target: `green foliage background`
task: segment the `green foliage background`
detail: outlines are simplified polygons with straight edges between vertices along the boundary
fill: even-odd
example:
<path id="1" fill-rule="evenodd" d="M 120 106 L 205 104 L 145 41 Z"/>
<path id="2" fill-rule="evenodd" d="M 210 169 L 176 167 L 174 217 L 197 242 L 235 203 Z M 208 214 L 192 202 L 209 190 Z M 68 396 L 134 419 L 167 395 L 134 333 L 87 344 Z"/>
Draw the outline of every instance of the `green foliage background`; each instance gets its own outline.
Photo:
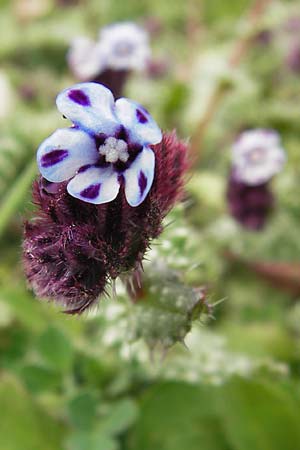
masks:
<path id="1" fill-rule="evenodd" d="M 300 32 L 287 32 L 285 24 L 299 13 L 300 1 L 271 1 L 262 19 L 250 27 L 246 17 L 251 0 L 189 0 L 131 0 L 125 1 L 85 0 L 63 7 L 53 0 L 27 1 L 2 1 L 0 19 L 0 77 L 9 85 L 9 100 L 1 92 L 0 128 L 0 450 L 180 450 L 294 450 L 300 448 L 300 344 L 300 314 L 299 299 L 265 282 L 245 266 L 227 261 L 223 251 L 228 249 L 247 260 L 298 263 L 300 250 L 299 217 L 300 131 L 300 73 L 291 72 L 285 62 L 289 49 L 295 39 L 300 41 Z M 36 174 L 35 153 L 39 143 L 63 122 L 55 108 L 54 99 L 58 92 L 75 81 L 67 66 L 65 57 L 71 39 L 78 35 L 95 36 L 102 25 L 121 20 L 136 20 L 142 23 L 150 16 L 160 19 L 162 31 L 153 41 L 154 56 L 168 60 L 170 69 L 167 75 L 159 79 L 136 75 L 131 78 L 126 94 L 148 107 L 163 129 L 177 128 L 180 137 L 187 138 L 193 135 L 213 89 L 222 82 L 229 89 L 205 132 L 201 160 L 187 186 L 187 201 L 175 209 L 167 219 L 168 226 L 148 257 L 150 261 L 162 260 L 165 268 L 178 270 L 185 286 L 208 286 L 211 303 L 225 299 L 214 308 L 214 319 L 195 323 L 186 340 L 187 349 L 177 343 L 162 359 L 160 351 L 149 355 L 146 338 L 139 328 L 143 307 L 131 305 L 121 284 L 117 286 L 118 299 L 101 299 L 98 309 L 78 318 L 64 316 L 57 308 L 36 299 L 26 287 L 21 262 L 22 221 L 24 216 L 31 216 L 30 185 Z M 288 155 L 288 164 L 272 185 L 277 198 L 277 208 L 265 231 L 259 234 L 242 231 L 227 214 L 224 194 L 232 139 L 244 127 L 270 127 L 279 130 Z M 241 64 L 234 70 L 228 70 L 227 60 L 236 41 L 249 34 L 256 37 Z M 262 31 L 270 33 L 270 42 L 260 39 Z M 29 5 L 36 5 L 38 13 L 29 14 Z M 150 263 L 145 268 L 146 274 L 154 270 Z"/>

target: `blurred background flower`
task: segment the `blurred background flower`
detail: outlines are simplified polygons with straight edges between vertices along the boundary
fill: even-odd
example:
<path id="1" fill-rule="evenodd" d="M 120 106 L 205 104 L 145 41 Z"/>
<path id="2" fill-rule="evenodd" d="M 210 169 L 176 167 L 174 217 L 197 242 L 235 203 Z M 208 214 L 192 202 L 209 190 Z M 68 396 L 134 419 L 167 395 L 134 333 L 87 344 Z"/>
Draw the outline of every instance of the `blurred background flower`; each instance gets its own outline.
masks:
<path id="1" fill-rule="evenodd" d="M 72 72 L 77 79 L 81 81 L 95 81 L 105 85 L 114 93 L 115 97 L 121 97 L 125 84 L 131 72 L 144 72 L 144 75 L 148 74 L 154 77 L 159 77 L 165 73 L 167 66 L 166 61 L 160 60 L 155 60 L 152 54 L 150 43 L 150 37 L 146 29 L 132 22 L 121 22 L 105 26 L 99 32 L 98 40 L 94 41 L 88 37 L 80 36 L 74 38 L 67 55 L 68 64 Z M 148 27 L 155 35 L 155 28 L 148 21 Z"/>
<path id="2" fill-rule="evenodd" d="M 280 144 L 280 139 L 278 134 L 274 130 L 260 129 L 243 131 L 237 139 L 232 148 L 232 166 L 228 182 L 227 195 L 229 209 L 233 217 L 246 228 L 253 230 L 261 230 L 264 226 L 269 215 L 274 205 L 274 197 L 271 191 L 268 183 L 276 173 L 280 172 L 285 162 L 285 153 Z"/>

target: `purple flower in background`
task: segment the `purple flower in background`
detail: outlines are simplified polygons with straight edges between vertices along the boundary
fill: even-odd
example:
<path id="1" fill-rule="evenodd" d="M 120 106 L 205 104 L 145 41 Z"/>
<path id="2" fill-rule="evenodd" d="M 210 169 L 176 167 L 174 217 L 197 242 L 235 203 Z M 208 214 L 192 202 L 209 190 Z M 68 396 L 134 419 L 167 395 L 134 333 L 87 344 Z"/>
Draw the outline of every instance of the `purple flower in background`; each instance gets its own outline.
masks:
<path id="1" fill-rule="evenodd" d="M 228 207 L 231 214 L 244 228 L 254 231 L 261 230 L 265 225 L 274 205 L 274 197 L 270 189 L 269 182 L 272 177 L 281 170 L 285 162 L 285 153 L 280 143 L 280 137 L 276 131 L 267 129 L 256 129 L 243 132 L 234 144 L 232 151 L 232 166 L 228 182 L 227 191 L 227 195 Z"/>
<path id="2" fill-rule="evenodd" d="M 290 17 L 289 17 L 285 23 L 284 24 L 284 30 L 287 32 L 292 34 L 293 35 L 298 32 L 300 31 L 300 16 L 295 15 Z"/>
<path id="3" fill-rule="evenodd" d="M 127 70 L 144 70 L 147 66 L 147 64 L 151 57 L 151 53 L 148 34 L 144 29 L 133 23 L 129 22 L 122 22 L 109 25 L 101 29 L 99 35 L 99 46 L 105 59 L 107 68 L 118 70 L 126 69 Z"/>
<path id="4" fill-rule="evenodd" d="M 290 46 L 290 47 L 286 57 L 286 63 L 289 69 L 296 74 L 300 74 L 300 46 L 298 41 L 294 43 Z"/>
<path id="5" fill-rule="evenodd" d="M 232 151 L 232 164 L 234 176 L 237 180 L 243 182 L 247 185 L 253 186 L 261 184 L 270 180 L 276 173 L 280 172 L 285 162 L 285 153 L 280 143 L 280 137 L 276 131 L 267 129 L 255 129 L 241 133 L 234 145 Z"/>
<path id="6" fill-rule="evenodd" d="M 43 142 L 37 151 L 37 159 L 40 172 L 45 179 L 51 182 L 59 182 L 68 181 L 67 190 L 70 195 L 87 203 L 100 204 L 110 202 L 116 198 L 121 185 L 124 185 L 125 195 L 128 203 L 134 207 L 140 205 L 146 197 L 153 183 L 155 164 L 155 155 L 149 145 L 158 144 L 162 139 L 161 131 L 149 113 L 140 105 L 126 98 L 120 98 L 115 103 L 112 93 L 102 85 L 95 83 L 82 83 L 73 86 L 60 93 L 57 98 L 57 107 L 62 114 L 73 122 L 73 127 L 64 129 L 59 129 Z"/>
<path id="7" fill-rule="evenodd" d="M 140 71 L 144 70 L 151 58 L 151 52 L 148 33 L 144 29 L 133 23 L 129 22 L 110 24 L 99 31 L 99 40 L 94 41 L 86 37 L 78 37 L 73 40 L 67 56 L 68 62 L 73 73 L 81 81 L 87 81 L 94 80 L 103 74 L 107 71 L 114 71 L 121 75 L 125 70 L 128 74 L 131 70 Z"/>

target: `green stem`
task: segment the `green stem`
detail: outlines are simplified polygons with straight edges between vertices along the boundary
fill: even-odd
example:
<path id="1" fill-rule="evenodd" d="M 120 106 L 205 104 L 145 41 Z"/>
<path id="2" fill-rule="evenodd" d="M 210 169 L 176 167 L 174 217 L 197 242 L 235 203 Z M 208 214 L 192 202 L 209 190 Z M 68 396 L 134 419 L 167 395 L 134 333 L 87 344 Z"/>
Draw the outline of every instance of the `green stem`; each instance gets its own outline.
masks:
<path id="1" fill-rule="evenodd" d="M 4 232 L 9 224 L 12 217 L 15 213 L 23 201 L 27 194 L 31 183 L 36 173 L 36 160 L 35 158 L 31 161 L 30 161 L 16 181 L 6 196 L 6 197 L 0 204 L 0 240 L 2 237 Z"/>

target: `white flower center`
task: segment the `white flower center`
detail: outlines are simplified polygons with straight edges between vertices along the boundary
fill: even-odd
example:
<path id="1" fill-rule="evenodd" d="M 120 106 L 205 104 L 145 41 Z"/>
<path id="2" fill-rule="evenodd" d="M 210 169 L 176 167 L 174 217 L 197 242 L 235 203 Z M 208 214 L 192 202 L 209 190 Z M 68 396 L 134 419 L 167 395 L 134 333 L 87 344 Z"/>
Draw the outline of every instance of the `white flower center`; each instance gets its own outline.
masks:
<path id="1" fill-rule="evenodd" d="M 124 57 L 128 56 L 133 53 L 134 49 L 134 47 L 133 43 L 129 42 L 117 42 L 114 47 L 114 49 L 113 49 L 116 55 L 120 57 Z"/>
<path id="2" fill-rule="evenodd" d="M 264 158 L 264 152 L 259 148 L 257 148 L 252 153 L 251 151 L 250 160 L 255 163 L 262 161 Z"/>
<path id="3" fill-rule="evenodd" d="M 114 137 L 110 137 L 105 140 L 104 144 L 99 147 L 99 154 L 105 156 L 106 162 L 113 163 L 117 162 L 119 160 L 126 163 L 129 157 L 127 144 L 124 140 L 118 139 Z"/>

